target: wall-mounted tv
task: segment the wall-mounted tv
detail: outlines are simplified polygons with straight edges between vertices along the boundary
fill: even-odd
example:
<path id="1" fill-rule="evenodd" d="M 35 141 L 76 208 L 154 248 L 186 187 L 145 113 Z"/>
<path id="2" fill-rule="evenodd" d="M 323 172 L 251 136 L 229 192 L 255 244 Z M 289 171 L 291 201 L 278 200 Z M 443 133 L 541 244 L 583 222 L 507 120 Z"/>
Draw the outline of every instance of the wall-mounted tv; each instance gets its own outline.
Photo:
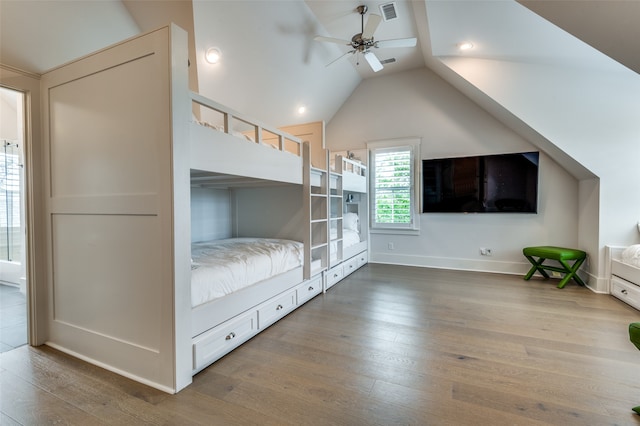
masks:
<path id="1" fill-rule="evenodd" d="M 518 213 L 537 213 L 539 153 L 535 152 L 422 160 L 423 195 L 423 212 L 487 213 L 491 212 Z"/>

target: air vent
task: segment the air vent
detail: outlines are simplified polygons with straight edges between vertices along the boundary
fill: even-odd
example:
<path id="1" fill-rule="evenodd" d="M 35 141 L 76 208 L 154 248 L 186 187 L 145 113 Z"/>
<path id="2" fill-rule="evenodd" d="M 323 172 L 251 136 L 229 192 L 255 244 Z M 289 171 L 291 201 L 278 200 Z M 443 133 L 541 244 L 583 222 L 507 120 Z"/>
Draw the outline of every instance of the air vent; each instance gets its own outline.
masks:
<path id="1" fill-rule="evenodd" d="M 396 59 L 394 58 L 388 58 L 390 59 L 381 60 L 380 63 L 382 64 L 386 64 L 396 62 Z"/>
<path id="2" fill-rule="evenodd" d="M 396 2 L 390 2 L 383 4 L 379 5 L 380 10 L 384 21 L 388 21 L 393 20 L 398 18 L 396 6 Z"/>

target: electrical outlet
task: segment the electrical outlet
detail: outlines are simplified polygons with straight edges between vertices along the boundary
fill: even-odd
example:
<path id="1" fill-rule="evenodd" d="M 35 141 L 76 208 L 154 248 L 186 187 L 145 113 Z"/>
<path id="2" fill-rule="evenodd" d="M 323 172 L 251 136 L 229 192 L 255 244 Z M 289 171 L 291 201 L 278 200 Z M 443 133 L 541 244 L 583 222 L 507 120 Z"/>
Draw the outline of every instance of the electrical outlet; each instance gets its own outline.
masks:
<path id="1" fill-rule="evenodd" d="M 481 247 L 480 250 L 480 254 L 484 256 L 491 256 L 492 254 L 492 250 L 489 248 L 485 248 Z"/>
<path id="2" fill-rule="evenodd" d="M 395 248 L 394 244 L 393 242 L 389 242 L 388 245 L 388 249 L 390 250 L 394 250 Z"/>

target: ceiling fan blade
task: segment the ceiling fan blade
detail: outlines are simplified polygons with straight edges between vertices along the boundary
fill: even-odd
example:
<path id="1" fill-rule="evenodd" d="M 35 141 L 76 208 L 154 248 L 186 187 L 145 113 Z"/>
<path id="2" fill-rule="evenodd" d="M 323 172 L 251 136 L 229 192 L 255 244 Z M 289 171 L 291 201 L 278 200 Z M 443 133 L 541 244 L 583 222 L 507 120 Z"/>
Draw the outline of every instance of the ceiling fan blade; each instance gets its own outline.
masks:
<path id="1" fill-rule="evenodd" d="M 327 42 L 339 44 L 344 45 L 351 45 L 351 42 L 347 40 L 340 39 L 331 37 L 317 36 L 314 39 L 314 40 L 323 42 Z"/>
<path id="2" fill-rule="evenodd" d="M 383 66 L 377 57 L 371 52 L 367 51 L 363 53 L 364 58 L 365 58 L 371 67 L 374 72 L 377 72 L 383 69 Z"/>
<path id="3" fill-rule="evenodd" d="M 371 39 L 382 19 L 381 15 L 371 14 L 368 19 L 361 36 L 363 40 L 364 39 Z"/>
<path id="4" fill-rule="evenodd" d="M 338 61 L 344 57 L 349 54 L 353 54 L 357 51 L 356 50 L 352 50 L 345 53 L 332 61 L 325 66 L 328 67 L 334 63 Z"/>
<path id="5" fill-rule="evenodd" d="M 406 38 L 404 39 L 383 40 L 375 42 L 374 46 L 378 48 L 386 48 L 407 47 L 415 47 L 417 43 L 417 38 Z"/>

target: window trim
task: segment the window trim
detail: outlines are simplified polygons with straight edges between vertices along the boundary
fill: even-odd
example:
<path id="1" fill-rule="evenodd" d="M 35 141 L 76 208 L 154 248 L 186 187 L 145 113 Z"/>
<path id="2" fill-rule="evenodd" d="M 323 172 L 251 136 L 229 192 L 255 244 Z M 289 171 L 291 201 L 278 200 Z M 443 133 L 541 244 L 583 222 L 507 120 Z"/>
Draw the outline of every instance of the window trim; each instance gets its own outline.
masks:
<path id="1" fill-rule="evenodd" d="M 368 142 L 366 145 L 368 153 L 369 163 L 369 211 L 370 233 L 401 234 L 406 234 L 419 235 L 420 225 L 420 212 L 419 212 L 421 188 L 420 169 L 420 153 L 421 139 L 417 137 L 405 138 Z M 409 148 L 411 155 L 411 162 L 412 166 L 411 173 L 412 189 L 411 194 L 411 219 L 410 224 L 389 224 L 377 223 L 374 216 L 375 194 L 375 165 L 374 158 L 376 151 L 386 151 L 403 148 Z"/>

